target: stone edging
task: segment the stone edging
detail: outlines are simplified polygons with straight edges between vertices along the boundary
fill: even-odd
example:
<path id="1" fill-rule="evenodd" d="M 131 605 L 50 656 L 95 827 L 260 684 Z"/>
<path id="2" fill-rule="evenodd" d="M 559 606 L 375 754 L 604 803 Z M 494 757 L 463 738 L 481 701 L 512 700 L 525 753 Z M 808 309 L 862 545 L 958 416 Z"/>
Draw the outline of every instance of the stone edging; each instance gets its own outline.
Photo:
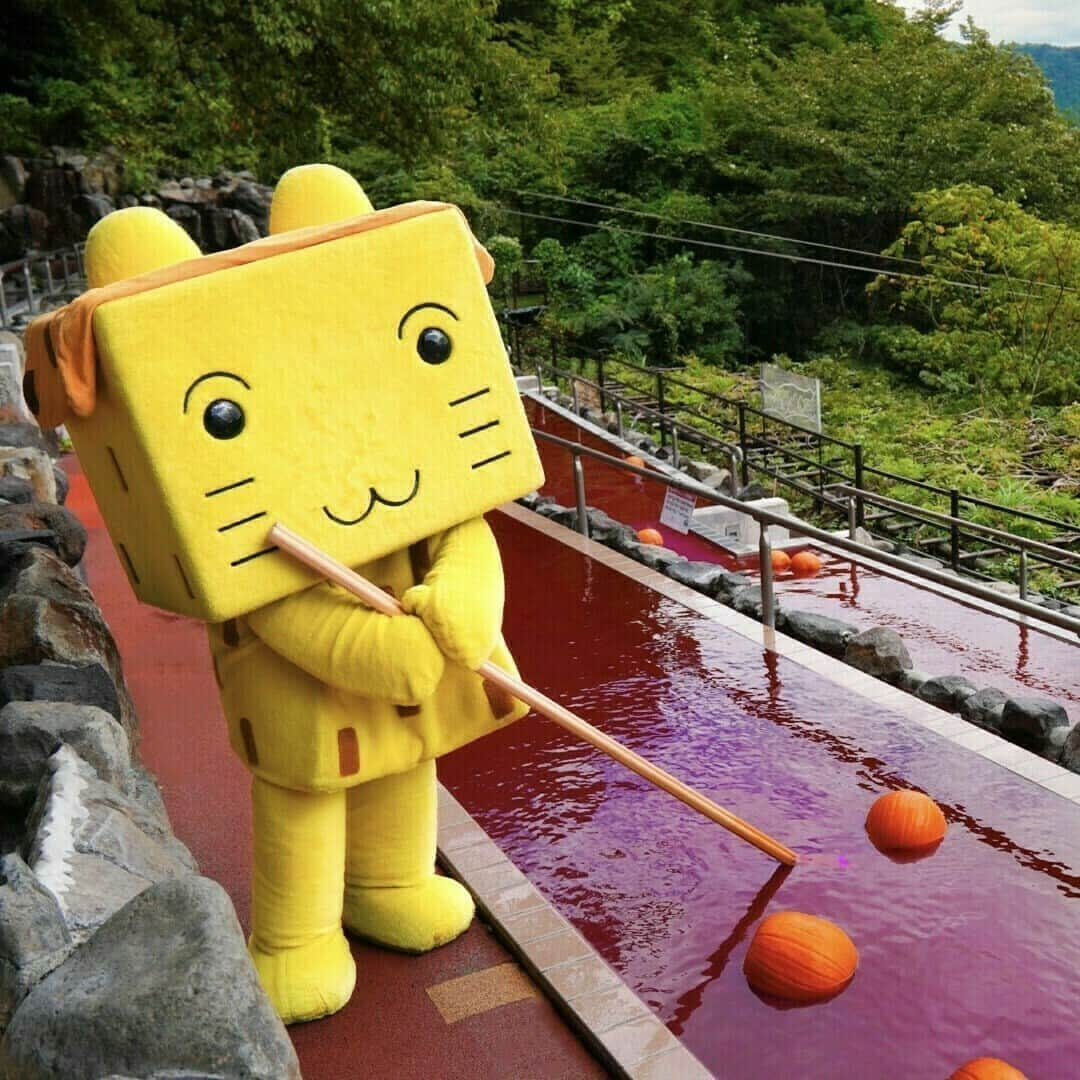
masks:
<path id="1" fill-rule="evenodd" d="M 595 541 L 586 539 L 579 533 L 515 504 L 507 504 L 499 509 L 509 517 L 578 550 L 598 562 L 706 616 L 743 637 L 781 655 L 880 706 L 888 708 L 950 740 L 1080 806 L 1080 775 L 923 701 L 902 690 L 762 624 L 705 595 Z"/>
<path id="2" fill-rule="evenodd" d="M 486 920 L 583 1041 L 614 1076 L 639 1080 L 708 1080 L 713 1074 L 677 1039 L 561 914 L 543 897 L 449 791 L 439 785 L 438 857 L 441 865 L 468 888 Z"/>

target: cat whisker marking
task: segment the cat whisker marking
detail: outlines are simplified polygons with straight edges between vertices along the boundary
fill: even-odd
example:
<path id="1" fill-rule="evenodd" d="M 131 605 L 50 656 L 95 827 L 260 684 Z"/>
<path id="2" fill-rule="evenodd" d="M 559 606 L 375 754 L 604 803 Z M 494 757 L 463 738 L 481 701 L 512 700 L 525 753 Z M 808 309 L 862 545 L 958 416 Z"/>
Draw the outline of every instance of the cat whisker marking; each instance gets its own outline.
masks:
<path id="1" fill-rule="evenodd" d="M 236 560 L 231 561 L 229 565 L 233 567 L 239 566 L 256 559 L 279 550 L 276 544 L 272 546 L 248 555 Z"/>
<path id="2" fill-rule="evenodd" d="M 212 490 L 204 493 L 204 497 L 212 497 L 227 492 L 254 482 L 254 477 L 248 477 Z"/>
<path id="3" fill-rule="evenodd" d="M 508 456 L 510 456 L 511 452 L 510 449 L 502 452 L 474 463 L 470 466 L 474 470 L 485 466 Z"/>
<path id="4" fill-rule="evenodd" d="M 497 419 L 472 428 L 457 434 L 459 438 L 466 438 L 500 425 L 500 421 Z"/>
<path id="5" fill-rule="evenodd" d="M 266 516 L 266 512 L 262 511 L 242 518 L 219 527 L 217 530 L 219 533 L 223 533 L 239 526 L 259 519 Z"/>
<path id="6" fill-rule="evenodd" d="M 173 558 L 183 583 L 185 589 L 188 595 L 191 599 L 195 599 L 195 595 L 192 589 L 188 578 L 185 572 L 182 564 L 178 556 L 174 553 Z"/>
<path id="7" fill-rule="evenodd" d="M 485 387 L 456 399 L 449 402 L 449 407 L 455 407 L 490 393 L 490 387 Z"/>
<path id="8" fill-rule="evenodd" d="M 128 492 L 129 488 L 124 475 L 122 471 L 115 453 L 111 446 L 107 446 L 106 449 L 116 472 L 122 488 L 124 492 Z"/>

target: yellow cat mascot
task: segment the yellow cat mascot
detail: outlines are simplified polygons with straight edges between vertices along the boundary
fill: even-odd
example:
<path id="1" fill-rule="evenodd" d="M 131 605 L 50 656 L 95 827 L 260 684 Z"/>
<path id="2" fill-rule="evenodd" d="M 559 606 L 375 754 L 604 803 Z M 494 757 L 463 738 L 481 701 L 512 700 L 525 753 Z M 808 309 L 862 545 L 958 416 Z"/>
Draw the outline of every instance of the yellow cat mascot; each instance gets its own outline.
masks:
<path id="1" fill-rule="evenodd" d="M 232 746 L 253 774 L 255 836 L 251 954 L 270 997 L 285 1022 L 314 1019 L 341 1009 L 353 991 L 356 969 L 343 930 L 397 949 L 424 952 L 461 935 L 474 915 L 471 898 L 457 882 L 434 875 L 436 820 L 435 758 L 521 716 L 526 709 L 468 670 L 486 659 L 515 672 L 500 632 L 504 586 L 497 547 L 482 514 L 539 486 L 543 476 L 485 288 L 494 267 L 456 207 L 422 201 L 376 212 L 352 177 L 328 165 L 288 171 L 273 195 L 270 236 L 230 251 L 202 257 L 183 230 L 158 211 L 138 207 L 113 213 L 92 229 L 85 252 L 91 291 L 29 327 L 26 395 L 44 427 L 65 422 L 136 594 L 144 601 L 206 622 Z M 278 520 L 401 599 L 407 616 L 376 614 L 336 585 L 318 581 L 266 539 Z"/>

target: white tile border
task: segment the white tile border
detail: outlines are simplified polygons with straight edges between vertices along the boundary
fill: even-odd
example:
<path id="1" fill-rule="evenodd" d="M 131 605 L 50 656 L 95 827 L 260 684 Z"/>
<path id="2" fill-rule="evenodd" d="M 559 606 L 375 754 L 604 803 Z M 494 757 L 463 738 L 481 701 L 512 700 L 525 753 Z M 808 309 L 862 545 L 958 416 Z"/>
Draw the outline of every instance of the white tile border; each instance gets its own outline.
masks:
<path id="1" fill-rule="evenodd" d="M 968 751 L 1000 766 L 1058 796 L 1080 806 L 1080 775 L 970 724 L 958 716 L 927 704 L 903 691 L 764 625 L 599 543 L 512 502 L 499 508 L 506 516 L 580 552 L 615 571 L 722 624 L 727 629 L 781 655 L 844 688 L 897 713 Z"/>
<path id="2" fill-rule="evenodd" d="M 614 1077 L 627 1078 L 668 1075 L 691 1080 L 709 1080 L 713 1075 L 664 1025 L 599 954 L 535 888 L 442 783 L 438 790 L 438 864 L 470 890 L 482 915 L 584 1043 Z M 678 1067 L 677 1073 L 654 1072 L 653 1062 L 656 1068 Z"/>

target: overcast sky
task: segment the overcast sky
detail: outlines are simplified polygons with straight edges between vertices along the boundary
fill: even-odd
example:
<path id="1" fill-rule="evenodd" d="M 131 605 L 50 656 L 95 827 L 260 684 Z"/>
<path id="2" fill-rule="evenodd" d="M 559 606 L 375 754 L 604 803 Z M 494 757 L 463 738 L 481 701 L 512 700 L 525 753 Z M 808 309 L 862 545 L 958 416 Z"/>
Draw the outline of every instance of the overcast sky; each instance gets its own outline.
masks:
<path id="1" fill-rule="evenodd" d="M 952 39 L 959 39 L 958 28 L 970 14 L 978 26 L 988 31 L 993 42 L 1044 43 L 1067 46 L 1080 46 L 1080 0 L 963 0 L 963 10 L 955 17 L 945 35 Z M 924 6 L 921 0 L 899 0 L 900 6 L 913 12 Z"/>

